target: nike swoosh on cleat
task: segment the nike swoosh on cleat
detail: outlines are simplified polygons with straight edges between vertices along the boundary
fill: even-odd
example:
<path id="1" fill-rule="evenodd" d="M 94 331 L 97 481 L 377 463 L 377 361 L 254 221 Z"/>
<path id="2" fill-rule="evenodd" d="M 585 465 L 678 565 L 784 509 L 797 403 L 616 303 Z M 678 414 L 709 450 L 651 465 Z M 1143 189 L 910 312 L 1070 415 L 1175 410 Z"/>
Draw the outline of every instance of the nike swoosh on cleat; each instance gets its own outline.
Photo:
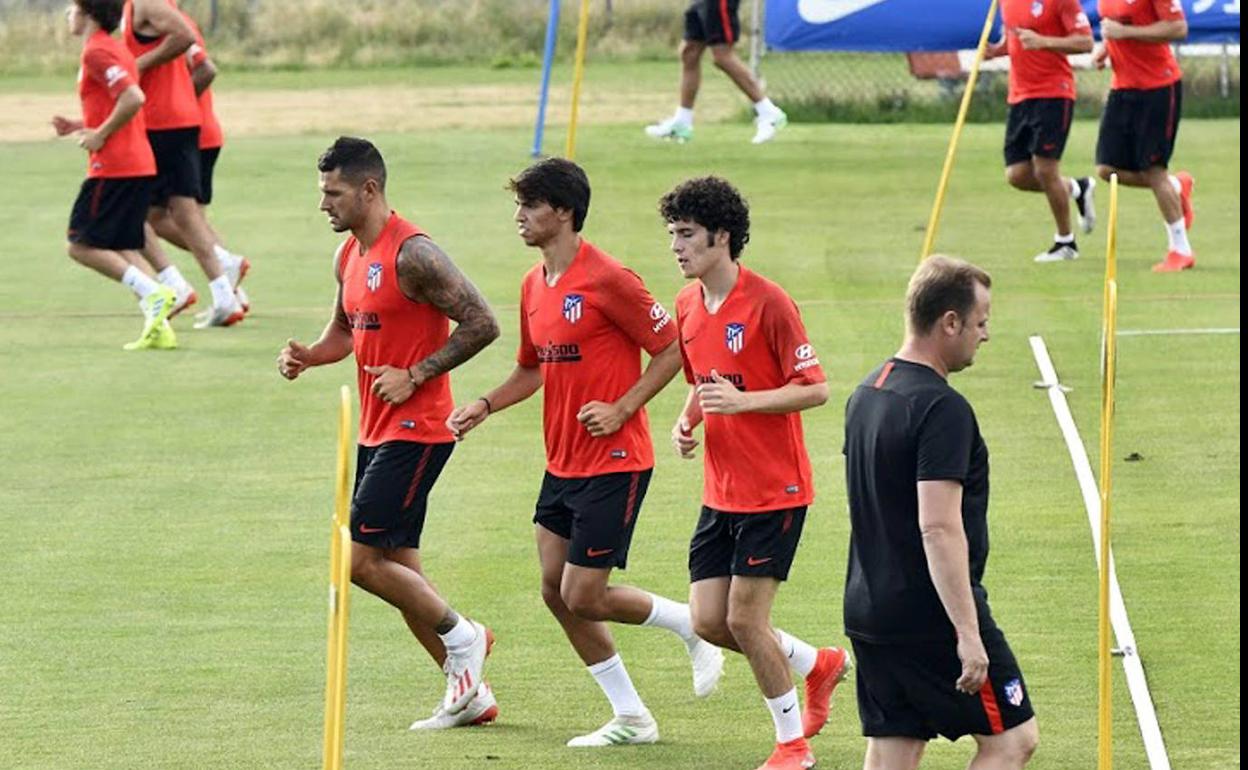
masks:
<path id="1" fill-rule="evenodd" d="M 587 557 L 594 558 L 608 554 L 614 551 L 614 548 L 602 549 L 587 548 Z"/>

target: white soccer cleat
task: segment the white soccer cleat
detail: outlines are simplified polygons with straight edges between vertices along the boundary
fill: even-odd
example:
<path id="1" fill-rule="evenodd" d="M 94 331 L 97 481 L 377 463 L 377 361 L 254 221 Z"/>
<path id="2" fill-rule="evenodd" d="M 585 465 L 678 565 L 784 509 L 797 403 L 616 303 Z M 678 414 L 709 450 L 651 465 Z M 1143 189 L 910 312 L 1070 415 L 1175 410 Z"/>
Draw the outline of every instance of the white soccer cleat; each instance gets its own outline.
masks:
<path id="1" fill-rule="evenodd" d="M 753 144 L 761 144 L 769 141 L 774 138 L 778 131 L 787 125 L 787 115 L 781 111 L 777 111 L 775 115 L 761 116 L 757 117 L 755 121 L 756 125 L 756 131 L 752 141 Z"/>
<path id="2" fill-rule="evenodd" d="M 413 723 L 409 729 L 414 731 L 421 730 L 432 730 L 489 724 L 497 719 L 499 712 L 496 700 L 488 682 L 482 682 L 475 696 L 463 710 L 454 714 L 448 713 L 440 702 L 430 717 Z"/>
<path id="3" fill-rule="evenodd" d="M 695 643 L 689 649 L 692 668 L 694 694 L 701 699 L 708 696 L 715 690 L 723 672 L 725 661 L 723 651 L 718 647 L 700 638 L 696 638 Z"/>
<path id="4" fill-rule="evenodd" d="M 250 300 L 246 290 L 241 287 L 236 287 L 234 291 L 237 300 L 245 315 L 250 312 Z"/>
<path id="5" fill-rule="evenodd" d="M 657 723 L 647 709 L 641 716 L 617 716 L 594 732 L 573 738 L 566 743 L 567 747 L 604 747 L 635 744 L 652 744 L 658 742 L 659 736 Z"/>
<path id="6" fill-rule="evenodd" d="M 245 257 L 234 255 L 232 258 L 219 260 L 225 273 L 229 278 L 231 287 L 236 289 L 250 270 L 250 263 Z"/>
<path id="7" fill-rule="evenodd" d="M 173 287 L 175 294 L 175 300 L 173 308 L 168 317 L 173 318 L 183 311 L 195 305 L 198 299 L 197 293 L 189 283 L 184 283 L 178 287 Z"/>
<path id="8" fill-rule="evenodd" d="M 194 329 L 204 329 L 214 327 L 229 327 L 242 321 L 246 314 L 235 297 L 230 305 L 212 308 L 196 315 Z"/>
<path id="9" fill-rule="evenodd" d="M 484 662 L 489 653 L 493 640 L 491 632 L 478 622 L 470 621 L 476 632 L 476 637 L 467 649 L 457 654 L 452 654 L 449 650 L 443 668 L 447 681 L 447 687 L 442 706 L 449 714 L 456 714 L 465 709 L 475 696 L 482 682 Z"/>
<path id="10" fill-rule="evenodd" d="M 670 140 L 680 143 L 691 141 L 693 137 L 693 127 L 672 117 L 659 123 L 646 126 L 644 130 L 647 135 L 653 138 Z"/>
<path id="11" fill-rule="evenodd" d="M 1035 256 L 1034 261 L 1038 263 L 1047 263 L 1076 260 L 1079 256 L 1077 249 L 1073 244 L 1065 244 L 1055 243 L 1050 249 Z"/>

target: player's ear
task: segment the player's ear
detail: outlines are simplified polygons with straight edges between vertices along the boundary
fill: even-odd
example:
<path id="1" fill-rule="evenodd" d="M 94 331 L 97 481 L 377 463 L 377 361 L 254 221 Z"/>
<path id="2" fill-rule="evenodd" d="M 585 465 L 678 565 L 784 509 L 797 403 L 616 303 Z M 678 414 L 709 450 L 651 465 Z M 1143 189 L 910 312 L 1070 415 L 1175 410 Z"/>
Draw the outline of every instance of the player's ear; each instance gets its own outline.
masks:
<path id="1" fill-rule="evenodd" d="M 955 310 L 949 309 L 940 318 L 938 325 L 943 333 L 948 336 L 957 336 L 961 331 L 963 320 Z"/>

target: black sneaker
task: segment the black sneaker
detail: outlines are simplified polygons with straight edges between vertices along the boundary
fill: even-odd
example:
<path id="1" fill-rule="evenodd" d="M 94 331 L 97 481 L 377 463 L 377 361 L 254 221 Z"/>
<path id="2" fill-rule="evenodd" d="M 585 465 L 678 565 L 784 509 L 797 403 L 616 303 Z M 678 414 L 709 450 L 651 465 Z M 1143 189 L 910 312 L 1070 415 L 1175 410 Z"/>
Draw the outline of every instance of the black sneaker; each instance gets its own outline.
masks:
<path id="1" fill-rule="evenodd" d="M 1050 249 L 1035 256 L 1034 261 L 1038 263 L 1044 263 L 1066 261 L 1071 261 L 1078 259 L 1079 255 L 1076 244 L 1073 240 L 1068 243 L 1063 243 L 1055 242 Z"/>
<path id="2" fill-rule="evenodd" d="M 1077 208 L 1078 222 L 1082 231 L 1086 233 L 1092 232 L 1096 219 L 1093 194 L 1096 181 L 1093 177 L 1083 177 L 1075 179 L 1080 192 L 1073 198 Z"/>

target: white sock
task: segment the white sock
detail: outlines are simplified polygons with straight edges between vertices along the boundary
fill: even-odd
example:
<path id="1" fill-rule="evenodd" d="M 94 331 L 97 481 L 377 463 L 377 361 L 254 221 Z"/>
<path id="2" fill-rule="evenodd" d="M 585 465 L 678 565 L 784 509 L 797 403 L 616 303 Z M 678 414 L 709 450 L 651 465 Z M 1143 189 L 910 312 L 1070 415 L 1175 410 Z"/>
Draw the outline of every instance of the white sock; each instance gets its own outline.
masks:
<path id="1" fill-rule="evenodd" d="M 1167 224 L 1167 230 L 1170 250 L 1175 251 L 1185 256 L 1192 256 L 1192 248 L 1188 240 L 1184 219 L 1181 216 L 1177 221 Z"/>
<path id="2" fill-rule="evenodd" d="M 235 302 L 235 296 L 228 275 L 223 274 L 209 283 L 212 294 L 214 307 L 218 308 L 232 306 Z"/>
<path id="3" fill-rule="evenodd" d="M 448 632 L 438 634 L 449 654 L 459 653 L 467 649 L 476 639 L 477 631 L 471 622 L 461 615 L 457 623 Z"/>
<path id="4" fill-rule="evenodd" d="M 1182 186 L 1180 180 L 1176 176 L 1172 175 L 1168 175 L 1168 180 L 1175 192 L 1181 195 L 1182 191 Z"/>
<path id="5" fill-rule="evenodd" d="M 642 625 L 662 628 L 670 631 L 681 637 L 689 647 L 697 643 L 697 638 L 693 630 L 689 607 L 687 604 L 679 603 L 654 594 L 648 594 L 652 601 L 652 608 L 648 617 L 643 621 Z"/>
<path id="6" fill-rule="evenodd" d="M 692 108 L 686 108 L 682 106 L 678 107 L 674 115 L 674 121 L 678 124 L 691 127 L 693 124 L 694 113 Z"/>
<path id="7" fill-rule="evenodd" d="M 176 266 L 172 265 L 160 271 L 157 275 L 157 279 L 160 283 L 175 289 L 180 289 L 186 286 L 187 282 Z"/>
<path id="8" fill-rule="evenodd" d="M 764 698 L 767 706 L 771 713 L 775 727 L 777 743 L 786 743 L 804 736 L 796 687 L 776 698 Z"/>
<path id="9" fill-rule="evenodd" d="M 816 665 L 818 652 L 816 648 L 805 642 L 779 629 L 773 629 L 776 635 L 790 667 L 795 673 L 804 678 L 809 675 Z"/>
<path id="10" fill-rule="evenodd" d="M 761 100 L 753 104 L 754 108 L 757 115 L 761 117 L 772 116 L 778 115 L 782 112 L 767 96 Z"/>
<path id="11" fill-rule="evenodd" d="M 1054 239 L 1055 243 L 1062 244 L 1072 244 L 1076 241 L 1072 232 L 1067 234 L 1055 234 Z"/>
<path id="12" fill-rule="evenodd" d="M 588 666 L 588 670 L 605 694 L 611 704 L 615 716 L 640 716 L 645 713 L 645 708 L 628 674 L 620 656 L 617 654 L 604 661 Z"/>
<path id="13" fill-rule="evenodd" d="M 216 256 L 224 269 L 235 264 L 239 259 L 220 244 L 214 244 L 213 249 Z"/>
<path id="14" fill-rule="evenodd" d="M 129 265 L 123 274 L 121 281 L 124 285 L 132 290 L 140 300 L 159 288 L 159 284 L 133 265 Z"/>
<path id="15" fill-rule="evenodd" d="M 1068 179 L 1071 198 L 1077 198 L 1080 194 L 1080 187 L 1076 179 L 1072 177 Z"/>

